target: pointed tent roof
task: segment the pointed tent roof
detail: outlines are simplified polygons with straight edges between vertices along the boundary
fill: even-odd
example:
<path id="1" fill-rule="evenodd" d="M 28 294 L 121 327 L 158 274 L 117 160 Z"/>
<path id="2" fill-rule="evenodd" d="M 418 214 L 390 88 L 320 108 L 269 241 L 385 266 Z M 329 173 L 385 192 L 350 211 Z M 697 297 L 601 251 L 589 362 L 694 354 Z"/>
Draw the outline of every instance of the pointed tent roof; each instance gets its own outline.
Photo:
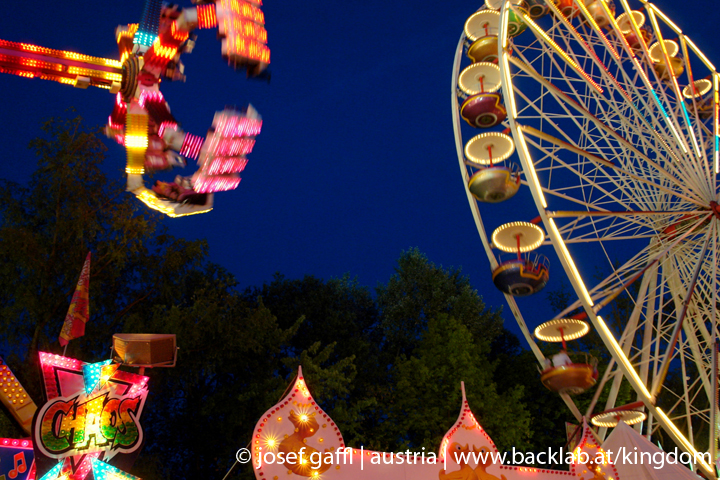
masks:
<path id="1" fill-rule="evenodd" d="M 628 453 L 632 451 L 631 462 L 622 462 L 622 454 L 618 455 L 618 459 L 615 466 L 622 480 L 696 480 L 700 478 L 667 453 L 660 449 L 624 422 L 620 422 L 614 429 L 601 447 L 606 451 L 612 451 L 613 462 L 618 452 Z M 640 463 L 641 453 L 647 453 L 654 462 L 660 458 L 660 454 L 664 454 L 664 465 L 660 468 L 655 468 L 659 463 L 654 463 L 650 465 Z M 637 452 L 637 463 L 635 459 L 634 452 Z M 657 456 L 653 455 L 660 452 Z"/>

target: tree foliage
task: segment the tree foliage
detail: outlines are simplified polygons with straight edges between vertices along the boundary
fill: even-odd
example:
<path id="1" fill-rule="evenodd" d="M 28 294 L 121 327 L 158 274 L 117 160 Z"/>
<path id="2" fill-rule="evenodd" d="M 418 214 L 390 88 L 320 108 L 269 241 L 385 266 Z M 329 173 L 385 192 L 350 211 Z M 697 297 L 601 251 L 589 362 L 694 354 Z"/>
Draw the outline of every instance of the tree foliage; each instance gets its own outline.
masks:
<path id="1" fill-rule="evenodd" d="M 176 368 L 150 370 L 150 391 L 143 422 L 147 444 L 133 472 L 147 480 L 222 477 L 235 460 L 235 450 L 246 445 L 259 417 L 279 400 L 301 364 L 311 393 L 339 426 L 347 443 L 385 451 L 438 447 L 439 440 L 456 419 L 461 407 L 460 381 L 464 381 L 471 406 L 479 420 L 501 448 L 534 446 L 533 433 L 546 428 L 536 396 L 535 376 L 520 378 L 531 364 L 515 338 L 503 329 L 500 311 L 488 309 L 460 271 L 436 266 L 415 248 L 401 254 L 393 277 L 373 291 L 347 276 L 325 281 L 311 276 L 288 280 L 280 274 L 264 285 L 238 291 L 236 278 L 223 267 L 209 262 L 206 242 L 183 240 L 167 234 L 159 217 L 143 209 L 103 172 L 104 144 L 78 120 L 50 120 L 44 127 L 44 136 L 31 144 L 38 157 L 38 168 L 27 187 L 3 181 L 0 188 L 0 347 L 36 402 L 42 403 L 37 355 L 39 349 L 59 353 L 58 335 L 86 253 L 94 252 L 90 279 L 91 317 L 85 336 L 70 342 L 68 355 L 90 362 L 107 358 L 112 333 L 175 333 L 180 350 Z M 19 436 L 7 414 L 0 415 L 0 436 Z M 233 476 L 252 477 L 250 466 L 235 470 Z"/>

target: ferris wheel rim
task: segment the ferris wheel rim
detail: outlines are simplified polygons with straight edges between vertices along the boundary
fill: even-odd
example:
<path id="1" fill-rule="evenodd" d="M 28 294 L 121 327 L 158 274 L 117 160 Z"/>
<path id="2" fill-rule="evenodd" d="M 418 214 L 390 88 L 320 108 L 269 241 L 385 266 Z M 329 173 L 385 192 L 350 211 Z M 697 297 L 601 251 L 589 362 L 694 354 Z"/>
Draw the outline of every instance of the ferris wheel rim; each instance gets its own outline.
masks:
<path id="1" fill-rule="evenodd" d="M 605 323 L 593 308 L 594 303 L 557 228 L 553 219 L 547 215 L 548 205 L 535 170 L 535 165 L 530 155 L 522 126 L 519 122 L 515 104 L 514 89 L 511 79 L 508 50 L 501 50 L 499 54 L 501 58 L 500 66 L 503 79 L 503 94 L 506 101 L 511 106 L 512 112 L 508 117 L 508 122 L 518 146 L 517 150 L 538 212 L 548 232 L 548 236 L 574 289 L 580 298 L 580 302 L 614 358 L 623 369 L 625 375 L 638 393 L 643 396 L 648 409 L 657 415 L 666 428 L 672 430 L 673 424 L 659 409 L 655 409 L 654 398 L 647 389 L 624 354 L 619 348 L 615 339 Z M 507 10 L 512 8 L 506 1 L 501 11 L 500 37 L 502 36 L 506 45 Z M 693 445 L 683 445 L 691 449 Z M 712 268 L 716 268 L 716 260 Z"/>
<path id="2" fill-rule="evenodd" d="M 644 239 L 651 243 L 649 239 L 653 238 L 648 229 L 651 222 L 638 221 L 637 217 L 641 216 L 659 218 L 655 223 L 677 224 L 690 223 L 701 229 L 697 232 L 704 231 L 707 246 L 713 238 L 712 247 L 713 252 L 717 250 L 717 240 L 712 236 L 712 232 L 717 232 L 720 215 L 708 209 L 707 202 L 709 198 L 718 201 L 717 179 L 714 177 L 706 183 L 706 190 L 699 194 L 694 193 L 693 188 L 682 185 L 678 182 L 668 184 L 668 178 L 674 178 L 679 170 L 671 166 L 670 170 L 666 171 L 659 165 L 652 165 L 652 159 L 646 158 L 655 170 L 653 176 L 644 179 L 636 178 L 637 182 L 642 184 L 645 191 L 662 191 L 677 198 L 671 209 L 664 211 L 636 209 L 632 212 L 614 211 L 602 208 L 591 209 L 592 203 L 579 203 L 586 211 L 550 211 L 547 203 L 553 204 L 555 198 L 572 199 L 572 196 L 562 192 L 550 191 L 543 188 L 538 179 L 538 173 L 546 174 L 542 169 L 537 171 L 532 160 L 523 160 L 524 153 L 529 154 L 528 144 L 539 141 L 535 138 L 529 126 L 521 124 L 517 119 L 515 97 L 507 90 L 513 88 L 511 79 L 510 64 L 513 60 L 508 53 L 506 48 L 510 42 L 507 29 L 509 2 L 504 2 L 500 12 L 501 20 L 498 30 L 498 54 L 502 80 L 502 92 L 509 115 L 505 124 L 510 126 L 522 164 L 525 175 L 524 183 L 530 187 L 537 211 L 541 213 L 541 219 L 546 227 L 549 241 L 553 246 L 569 279 L 578 279 L 583 282 L 562 236 L 574 231 L 556 223 L 555 218 L 567 217 L 575 215 L 578 219 L 573 221 L 581 224 L 580 217 L 589 217 L 613 219 L 622 218 L 618 223 L 623 225 L 625 236 L 617 235 L 612 236 L 613 232 L 609 227 L 602 231 L 599 226 L 597 232 L 610 232 L 610 237 L 599 236 L 593 240 L 589 235 L 573 237 L 571 243 L 596 242 L 602 244 L 610 240 L 626 240 L 630 238 Z M 713 133 L 702 125 L 693 125 L 686 113 L 684 118 L 687 122 L 687 132 L 694 132 L 688 137 L 679 138 L 676 131 L 678 128 L 682 137 L 684 130 L 683 119 L 666 119 L 667 122 L 657 133 L 652 129 L 656 137 L 654 141 L 661 142 L 675 158 L 679 159 L 681 152 L 695 156 L 699 159 L 703 158 L 705 162 L 705 168 L 700 168 L 692 174 L 697 177 L 695 181 L 701 181 L 703 176 L 706 172 L 709 178 L 712 167 L 707 168 L 710 161 L 710 155 L 705 156 L 705 152 L 701 150 L 695 139 L 695 128 L 699 129 L 699 134 L 710 138 Z M 570 281 L 579 297 L 578 303 L 582 304 L 590 319 L 601 336 L 605 333 L 603 340 L 615 359 L 612 349 L 618 349 L 618 344 L 608 327 L 594 309 L 596 303 L 604 301 L 621 283 L 614 285 L 605 278 L 606 285 L 602 288 L 598 285 L 589 284 L 589 288 L 582 283 Z M 461 154 L 462 136 L 459 131 L 459 118 L 456 124 L 456 145 L 458 149 L 458 159 L 466 181 L 469 167 L 476 169 L 480 167 L 464 160 Z M 478 204 L 471 196 L 466 182 L 465 185 L 466 191 L 481 238 L 486 243 L 487 239 L 478 209 Z M 708 60 L 689 40 L 685 41 L 685 37 L 680 36 L 681 44 L 678 48 L 687 56 L 688 49 L 692 50 L 706 65 L 710 65 Z M 647 25 L 657 21 L 656 17 L 668 22 L 673 27 L 678 30 L 653 4 L 646 4 L 645 8 L 649 11 Z M 709 266 L 705 267 L 700 260 L 692 264 L 697 266 L 698 273 L 701 269 L 706 270 L 710 269 L 712 272 L 703 271 L 702 275 L 711 275 L 713 283 L 717 278 L 717 259 Z M 655 251 L 648 247 L 646 251 L 639 252 L 634 264 L 627 266 L 627 272 L 640 262 L 650 260 L 653 254 L 658 255 L 657 246 Z M 678 238 L 695 240 L 684 226 L 685 230 L 680 233 L 667 234 L 666 243 L 680 244 Z M 675 426 L 670 417 L 652 405 L 647 407 L 671 429 Z M 636 381 L 635 390 L 640 392 L 649 399 L 654 397 L 635 372 Z M 697 90 L 685 88 L 682 93 L 684 98 L 692 99 L 692 105 L 697 109 L 695 101 L 700 95 L 694 96 Z M 602 158 L 596 160 L 603 168 L 610 169 L 614 168 L 618 175 L 632 175 L 632 172 L 622 172 L 620 167 L 602 163 Z M 627 373 L 632 377 L 630 370 L 634 367 L 629 359 L 623 353 L 623 358 L 618 357 L 618 363 L 630 368 Z M 525 323 L 515 304 L 511 303 L 511 311 L 520 325 Z M 491 268 L 496 265 L 494 255 L 485 244 L 486 252 L 490 260 Z M 678 272 L 679 277 L 673 281 L 679 281 L 690 276 L 691 272 Z M 684 261 L 688 262 L 693 259 L 686 260 L 673 258 L 667 261 L 668 266 L 673 262 L 680 264 Z M 456 62 L 458 61 L 462 46 L 464 34 L 460 40 L 456 54 Z M 664 141 L 661 135 L 668 135 L 675 134 L 675 139 L 668 142 Z M 632 31 L 637 33 L 638 27 L 636 23 L 628 21 L 628 25 Z M 661 100 L 666 101 L 664 89 L 656 98 L 659 105 Z M 651 72 L 655 82 L 660 82 L 660 72 Z M 678 210 L 677 206 L 684 202 L 693 207 Z M 670 49 L 663 54 L 669 57 L 673 57 L 677 53 Z M 703 295 L 717 295 L 716 291 L 705 289 Z M 457 105 L 456 87 L 454 82 L 453 87 L 453 100 Z M 717 318 L 714 301 L 712 311 L 712 318 Z M 649 56 L 648 48 L 645 44 L 643 55 Z M 595 222 L 586 222 L 586 226 L 596 227 Z M 623 6 L 629 11 L 626 0 L 621 0 Z M 694 448 L 691 444 L 683 444 L 683 447 Z M 688 295 L 692 296 L 694 288 L 688 290 Z M 668 59 L 664 57 L 663 61 L 670 67 Z M 677 183 L 681 191 L 677 189 L 673 190 Z M 506 295 L 507 299 L 512 302 L 512 297 Z M 455 116 L 457 110 L 455 106 L 453 113 Z M 528 341 L 529 345 L 533 346 L 534 342 Z M 715 162 L 717 162 L 717 153 L 715 153 Z M 687 252 L 679 252 L 687 256 Z M 579 5 L 584 2 L 574 2 Z M 559 22 L 564 18 L 560 16 Z M 658 32 L 658 38 L 662 38 Z M 456 72 L 453 81 L 455 82 Z"/>

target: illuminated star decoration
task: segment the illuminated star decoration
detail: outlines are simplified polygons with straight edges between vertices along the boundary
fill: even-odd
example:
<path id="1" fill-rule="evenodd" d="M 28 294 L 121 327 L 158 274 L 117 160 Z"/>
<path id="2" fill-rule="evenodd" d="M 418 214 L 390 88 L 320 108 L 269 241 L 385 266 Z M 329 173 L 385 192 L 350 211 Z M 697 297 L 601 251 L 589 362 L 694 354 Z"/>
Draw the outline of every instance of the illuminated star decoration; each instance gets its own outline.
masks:
<path id="1" fill-rule="evenodd" d="M 92 459 L 92 469 L 95 480 L 141 480 L 140 478 L 129 474 L 115 467 L 96 459 Z"/>
<path id="2" fill-rule="evenodd" d="M 18 439 L 0 438 L 0 479 L 8 478 L 12 480 L 35 480 L 35 469 L 32 442 L 24 439 Z"/>
<path id="3" fill-rule="evenodd" d="M 67 480 L 68 476 L 67 473 L 61 473 L 63 469 L 63 462 L 61 461 L 52 468 L 44 475 L 39 480 Z"/>
<path id="4" fill-rule="evenodd" d="M 142 444 L 142 431 L 140 422 L 148 390 L 148 377 L 119 370 L 117 364 L 110 364 L 106 361 L 88 365 L 79 360 L 50 353 L 39 352 L 44 386 L 47 395 L 48 403 L 40 407 L 33 431 L 33 443 L 37 468 L 40 475 L 47 473 L 60 461 L 63 474 L 67 476 L 67 480 L 84 480 L 92 470 L 91 459 L 112 460 L 113 465 L 129 470 L 140 451 Z M 125 433 L 131 432 L 138 440 L 125 448 L 117 446 L 114 440 L 102 446 L 96 446 L 100 437 L 96 438 L 95 446 L 81 449 L 72 448 L 63 454 L 68 456 L 60 459 L 58 454 L 50 454 L 48 446 L 43 444 L 42 432 L 54 431 L 58 432 L 57 428 L 62 428 L 62 423 L 68 422 L 70 429 L 77 421 L 72 415 L 63 417 L 63 422 L 55 422 L 57 429 L 52 430 L 52 415 L 46 415 L 49 404 L 60 401 L 73 402 L 77 405 L 74 411 L 79 415 L 78 406 L 84 405 L 88 415 L 92 409 L 101 408 L 103 412 L 113 406 L 117 410 L 123 401 L 132 402 L 133 416 L 127 419 L 130 423 L 125 426 Z M 97 428 L 95 422 L 85 423 L 85 428 Z M 108 416 L 112 417 L 113 413 L 108 410 Z M 100 395 L 96 394 L 100 391 L 104 392 Z"/>
<path id="5" fill-rule="evenodd" d="M 101 390 L 105 386 L 116 371 L 118 370 L 119 364 L 112 364 L 112 359 L 90 364 L 86 364 L 82 366 L 86 395 L 90 396 L 96 391 Z"/>

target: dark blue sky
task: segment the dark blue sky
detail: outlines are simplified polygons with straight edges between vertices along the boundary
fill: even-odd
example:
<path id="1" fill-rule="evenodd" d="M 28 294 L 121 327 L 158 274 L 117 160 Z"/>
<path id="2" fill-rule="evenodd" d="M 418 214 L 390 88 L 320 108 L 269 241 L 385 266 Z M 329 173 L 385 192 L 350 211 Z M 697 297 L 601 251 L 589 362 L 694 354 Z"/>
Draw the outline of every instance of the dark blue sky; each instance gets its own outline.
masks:
<path id="1" fill-rule="evenodd" d="M 225 64 L 213 31 L 200 31 L 195 52 L 183 56 L 187 83 L 164 83 L 162 91 L 185 131 L 204 135 L 215 112 L 227 105 L 253 104 L 263 117 L 264 125 L 238 190 L 217 194 L 213 213 L 166 221 L 175 235 L 209 240 L 212 259 L 235 273 L 242 286 L 262 284 L 278 271 L 293 279 L 308 273 L 325 279 L 348 272 L 370 288 L 389 279 L 401 250 L 416 246 L 434 262 L 446 266 L 460 266 L 489 305 L 505 306 L 504 299 L 491 283 L 491 273 L 466 200 L 455 153 L 450 104 L 451 69 L 454 53 L 465 19 L 481 5 L 478 1 L 434 2 L 393 2 L 374 0 L 282 2 L 267 0 L 264 9 L 272 58 L 272 84 L 248 81 Z M 143 0 L 96 2 L 81 0 L 59 2 L 40 0 L 29 2 L 4 2 L 0 25 L 0 38 L 116 59 L 115 26 L 139 21 Z M 113 96 L 100 89 L 81 90 L 50 82 L 0 74 L 0 137 L 5 155 L 2 177 L 25 182 L 34 168 L 34 159 L 25 146 L 39 131 L 40 121 L 73 105 L 90 124 L 104 124 L 112 108 Z M 716 29 L 720 23 L 717 5 L 709 0 L 661 1 L 656 3 L 717 64 L 720 60 Z M 527 197 L 519 196 L 506 203 L 482 208 L 490 230 L 507 221 L 532 219 L 537 215 Z M 555 314 L 548 310 L 545 293 L 518 300 L 531 328 Z M 123 147 L 109 143 L 108 160 L 120 176 L 126 159 Z M 558 288 L 562 270 L 554 260 L 548 290 Z M 507 325 L 514 328 L 514 321 L 505 305 Z"/>

